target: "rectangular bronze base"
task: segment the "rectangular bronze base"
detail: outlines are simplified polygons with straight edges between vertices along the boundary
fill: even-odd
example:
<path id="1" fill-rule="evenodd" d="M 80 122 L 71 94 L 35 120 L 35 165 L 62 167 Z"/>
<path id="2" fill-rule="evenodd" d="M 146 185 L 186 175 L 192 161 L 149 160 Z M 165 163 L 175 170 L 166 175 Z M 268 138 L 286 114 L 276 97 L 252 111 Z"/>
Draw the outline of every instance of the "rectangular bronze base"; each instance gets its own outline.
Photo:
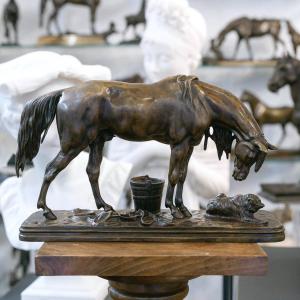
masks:
<path id="1" fill-rule="evenodd" d="M 219 220 L 211 219 L 205 215 L 205 211 L 192 211 L 192 217 L 184 219 L 173 219 L 168 210 L 163 210 L 157 215 L 152 215 L 152 224 L 150 219 L 149 223 L 149 216 L 142 223 L 140 218 L 130 218 L 129 215 L 134 215 L 133 211 L 117 211 L 123 217 L 113 216 L 95 224 L 94 217 L 96 212 L 88 211 L 76 215 L 73 211 L 55 211 L 58 220 L 52 221 L 46 220 L 41 211 L 33 213 L 22 225 L 20 229 L 20 240 L 25 241 L 109 241 L 178 242 L 188 241 L 209 242 L 245 242 L 249 243 L 266 242 L 274 242 L 284 240 L 284 229 L 281 223 L 274 217 L 272 213 L 265 211 L 261 211 L 255 214 L 256 218 L 263 221 L 267 221 L 267 225 L 237 222 L 239 221 Z"/>

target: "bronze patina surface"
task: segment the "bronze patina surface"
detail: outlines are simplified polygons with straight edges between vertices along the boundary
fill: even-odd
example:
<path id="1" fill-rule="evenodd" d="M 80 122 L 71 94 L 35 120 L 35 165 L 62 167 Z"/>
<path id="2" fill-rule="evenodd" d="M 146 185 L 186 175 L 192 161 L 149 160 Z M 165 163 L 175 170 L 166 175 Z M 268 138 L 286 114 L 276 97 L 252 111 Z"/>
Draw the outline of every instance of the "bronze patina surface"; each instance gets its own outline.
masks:
<path id="1" fill-rule="evenodd" d="M 207 206 L 206 213 L 207 216 L 217 219 L 225 219 L 230 220 L 250 223 L 257 224 L 267 224 L 267 220 L 257 219 L 254 215 L 258 210 L 264 207 L 264 205 L 261 201 L 259 197 L 253 194 L 238 195 L 230 197 L 222 193 L 217 196 L 216 198 L 209 201 Z"/>
<path id="2" fill-rule="evenodd" d="M 204 146 L 206 150 L 208 138 L 212 139 L 216 144 L 219 160 L 224 151 L 228 159 L 231 150 L 233 141 L 236 140 L 233 176 L 235 180 L 243 180 L 247 178 L 251 166 L 255 164 L 255 172 L 259 170 L 263 163 L 268 151 L 276 148 L 268 143 L 253 116 L 239 99 L 229 92 L 210 84 L 202 82 L 195 76 L 178 75 L 170 77 L 153 84 L 138 84 L 109 81 L 91 81 L 69 88 L 47 94 L 27 103 L 22 114 L 18 138 L 18 150 L 16 156 L 16 171 L 18 176 L 23 169 L 27 161 L 31 161 L 38 153 L 40 145 L 55 117 L 60 140 L 61 149 L 57 155 L 47 166 L 37 205 L 37 207 L 43 209 L 46 218 L 55 220 L 56 216 L 46 204 L 46 194 L 51 183 L 55 178 L 80 152 L 89 147 L 89 161 L 86 169 L 93 192 L 97 208 L 112 211 L 112 207 L 105 202 L 100 193 L 98 181 L 104 143 L 110 140 L 115 136 L 131 141 L 143 141 L 154 140 L 170 145 L 171 151 L 165 206 L 170 209 L 174 218 L 192 217 L 183 201 L 182 192 L 187 173 L 188 164 L 194 148 L 204 137 Z M 174 197 L 175 186 L 176 192 Z"/>
<path id="3" fill-rule="evenodd" d="M 284 240 L 284 230 L 280 222 L 270 213 L 266 211 L 260 211 L 255 214 L 256 219 L 265 222 L 261 224 L 248 223 L 236 221 L 218 220 L 207 218 L 204 211 L 192 211 L 192 217 L 183 219 L 174 219 L 168 210 L 163 210 L 157 214 L 149 214 L 145 216 L 134 211 L 119 211 L 114 213 L 108 218 L 98 219 L 99 215 L 98 211 L 92 211 L 77 210 L 73 211 L 55 211 L 56 220 L 48 220 L 43 217 L 43 213 L 40 211 L 33 214 L 24 222 L 20 229 L 20 239 L 24 241 L 149 241 L 177 242 L 184 241 L 225 242 L 274 242 Z M 141 222 L 141 217 L 145 218 L 145 223 Z"/>

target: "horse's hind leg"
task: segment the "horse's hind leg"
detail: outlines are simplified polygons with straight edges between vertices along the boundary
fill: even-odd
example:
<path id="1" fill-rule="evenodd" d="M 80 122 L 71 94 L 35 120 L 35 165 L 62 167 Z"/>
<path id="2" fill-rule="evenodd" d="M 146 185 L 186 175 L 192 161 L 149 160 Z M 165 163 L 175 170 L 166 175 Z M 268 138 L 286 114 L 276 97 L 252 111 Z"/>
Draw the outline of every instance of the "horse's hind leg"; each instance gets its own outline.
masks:
<path id="1" fill-rule="evenodd" d="M 90 149 L 89 159 L 88 164 L 86 169 L 89 179 L 95 200 L 97 208 L 99 209 L 103 207 L 105 211 L 109 211 L 114 209 L 104 201 L 101 195 L 98 181 L 100 173 L 100 166 L 102 161 L 103 153 L 102 155 L 105 140 L 96 140 L 91 144 L 89 145 Z"/>
<path id="2" fill-rule="evenodd" d="M 191 214 L 185 205 L 184 205 L 182 196 L 184 183 L 186 178 L 188 168 L 188 164 L 193 151 L 193 147 L 191 145 L 190 148 L 189 147 L 188 152 L 185 159 L 182 160 L 182 164 L 181 166 L 182 172 L 180 173 L 179 180 L 177 186 L 175 198 L 175 204 L 176 206 L 181 212 L 185 217 L 189 217 L 193 216 Z"/>
<path id="3" fill-rule="evenodd" d="M 81 149 L 74 149 L 65 153 L 61 150 L 54 159 L 47 165 L 43 182 L 40 192 L 38 200 L 37 207 L 38 209 L 41 208 L 44 210 L 44 215 L 47 219 L 51 220 L 55 220 L 57 218 L 56 217 L 49 207 L 47 207 L 46 202 L 46 197 L 48 189 L 51 183 L 60 172 L 80 153 Z"/>

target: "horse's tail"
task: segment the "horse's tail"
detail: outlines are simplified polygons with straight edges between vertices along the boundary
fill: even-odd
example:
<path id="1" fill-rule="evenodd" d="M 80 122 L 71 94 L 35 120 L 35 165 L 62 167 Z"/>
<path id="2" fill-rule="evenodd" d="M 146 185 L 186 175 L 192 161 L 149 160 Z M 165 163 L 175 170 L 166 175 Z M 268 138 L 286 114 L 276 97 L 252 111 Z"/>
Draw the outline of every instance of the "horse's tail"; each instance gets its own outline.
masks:
<path id="1" fill-rule="evenodd" d="M 43 25 L 43 17 L 45 12 L 47 1 L 48 0 L 41 0 L 40 7 L 40 13 L 39 26 L 42 27 Z"/>
<path id="2" fill-rule="evenodd" d="M 51 124 L 55 118 L 57 106 L 64 90 L 59 90 L 40 97 L 27 103 L 22 113 L 21 118 L 20 126 L 18 136 L 18 147 L 16 155 L 16 164 L 15 162 L 16 173 L 19 178 L 19 170 L 23 171 L 25 164 L 33 159 L 37 154 L 39 150 L 40 145 L 43 141 Z"/>

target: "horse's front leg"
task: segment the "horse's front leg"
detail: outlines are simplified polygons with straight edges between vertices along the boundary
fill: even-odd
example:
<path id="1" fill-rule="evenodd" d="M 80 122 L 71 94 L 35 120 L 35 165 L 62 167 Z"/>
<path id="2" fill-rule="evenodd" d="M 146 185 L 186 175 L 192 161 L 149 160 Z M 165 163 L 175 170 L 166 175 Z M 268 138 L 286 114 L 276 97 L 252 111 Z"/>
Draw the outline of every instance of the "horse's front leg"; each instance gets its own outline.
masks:
<path id="1" fill-rule="evenodd" d="M 89 146 L 90 150 L 88 164 L 86 169 L 89 179 L 94 197 L 96 204 L 96 205 L 98 209 L 102 208 L 106 211 L 113 211 L 113 208 L 104 201 L 101 195 L 99 185 L 99 181 L 98 181 L 100 173 L 100 166 L 102 161 L 103 155 L 104 140 L 102 139 L 97 139 L 97 140 L 90 144 Z"/>
<path id="2" fill-rule="evenodd" d="M 250 60 L 252 61 L 254 58 L 252 50 L 249 39 L 249 37 L 248 37 L 246 38 L 245 39 L 245 40 L 247 48 L 249 55 Z"/>
<path id="3" fill-rule="evenodd" d="M 186 177 L 187 176 L 188 164 L 193 151 L 193 146 L 190 146 L 186 157 L 182 160 L 181 171 L 179 176 L 179 180 L 177 186 L 175 199 L 175 203 L 176 207 L 180 210 L 184 217 L 190 217 L 192 216 L 191 214 L 185 205 L 184 206 L 182 194 L 183 194 L 183 188 Z"/>
<path id="4" fill-rule="evenodd" d="M 187 140 L 185 140 L 185 141 L 179 144 L 171 146 L 171 153 L 169 170 L 168 179 L 168 185 L 165 203 L 165 206 L 171 210 L 171 214 L 172 214 L 174 218 L 182 218 L 184 217 L 178 208 L 174 205 L 173 201 L 174 189 L 176 185 L 179 181 L 179 179 L 183 170 L 182 169 L 182 163 L 186 158 L 188 154 L 190 146 L 189 145 Z"/>
<path id="5" fill-rule="evenodd" d="M 235 48 L 233 56 L 233 60 L 235 60 L 237 57 L 238 52 L 240 45 L 240 44 L 242 40 L 243 39 L 239 36 L 238 35 L 238 40 Z"/>

